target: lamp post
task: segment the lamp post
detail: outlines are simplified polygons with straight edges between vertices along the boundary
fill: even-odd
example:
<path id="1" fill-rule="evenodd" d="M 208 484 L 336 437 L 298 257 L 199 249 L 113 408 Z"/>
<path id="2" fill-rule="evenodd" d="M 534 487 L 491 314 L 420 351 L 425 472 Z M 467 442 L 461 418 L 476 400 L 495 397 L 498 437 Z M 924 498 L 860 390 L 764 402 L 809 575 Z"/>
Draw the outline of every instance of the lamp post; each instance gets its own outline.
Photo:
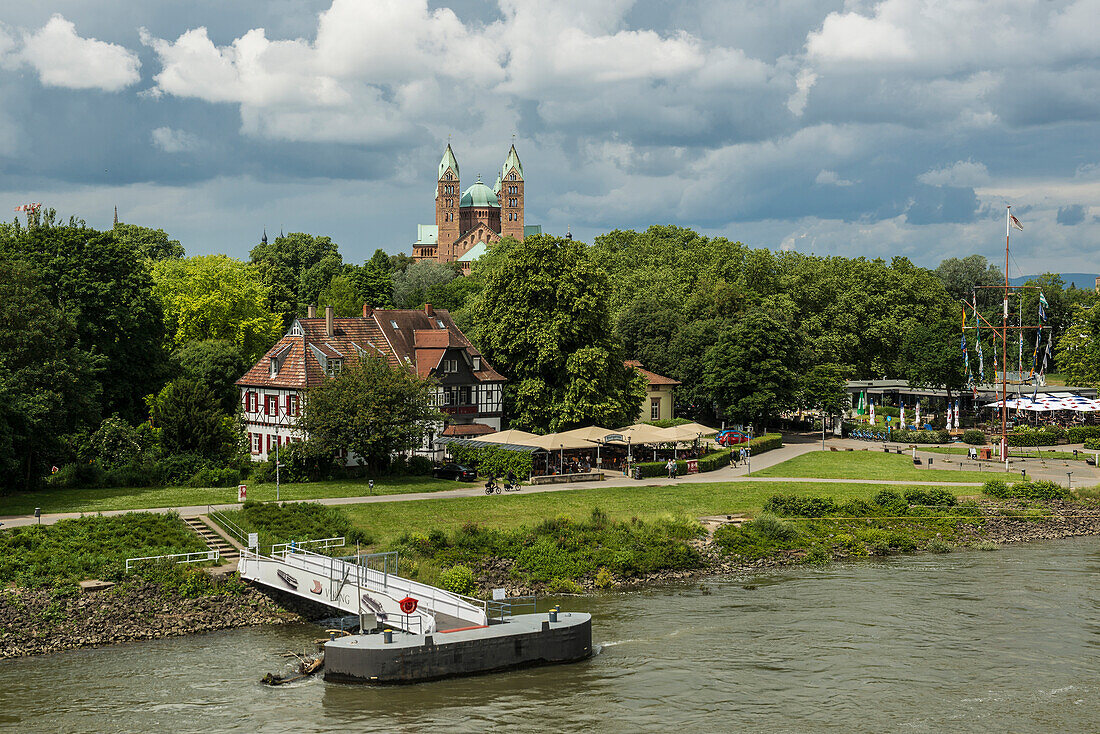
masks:
<path id="1" fill-rule="evenodd" d="M 559 460 L 559 474 L 564 474 L 563 465 L 563 458 L 564 448 L 563 444 L 559 444 L 560 449 Z"/>

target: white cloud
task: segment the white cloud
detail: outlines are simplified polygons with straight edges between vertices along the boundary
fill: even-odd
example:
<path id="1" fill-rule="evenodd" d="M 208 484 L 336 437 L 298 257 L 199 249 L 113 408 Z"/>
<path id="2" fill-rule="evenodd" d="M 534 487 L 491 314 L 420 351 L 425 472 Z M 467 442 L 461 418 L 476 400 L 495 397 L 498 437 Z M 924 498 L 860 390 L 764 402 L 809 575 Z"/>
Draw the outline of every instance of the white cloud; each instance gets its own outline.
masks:
<path id="1" fill-rule="evenodd" d="M 985 185 L 991 180 L 986 166 L 982 163 L 969 160 L 963 161 L 957 161 L 950 165 L 937 169 L 933 169 L 921 174 L 917 178 L 919 182 L 929 185 L 936 186 L 965 187 L 971 188 Z"/>
<path id="2" fill-rule="evenodd" d="M 802 116 L 808 100 L 809 91 L 817 80 L 817 76 L 812 69 L 804 68 L 799 71 L 795 81 L 796 85 L 796 91 L 790 95 L 787 102 L 787 106 L 791 113 L 798 117 Z"/>
<path id="3" fill-rule="evenodd" d="M 43 27 L 33 34 L 24 34 L 21 59 L 36 69 L 43 85 L 75 89 L 101 89 L 107 91 L 118 91 L 140 80 L 140 61 L 136 54 L 122 46 L 79 36 L 74 24 L 56 13 Z"/>
<path id="4" fill-rule="evenodd" d="M 905 31 L 883 16 L 883 6 L 879 7 L 874 18 L 868 18 L 855 12 L 843 13 L 830 13 L 825 19 L 820 31 L 811 32 L 808 36 L 806 48 L 809 56 L 821 60 L 859 61 L 875 60 L 904 59 L 911 58 L 914 53 Z"/>
<path id="5" fill-rule="evenodd" d="M 815 184 L 822 185 L 832 185 L 840 187 L 847 187 L 853 185 L 853 181 L 840 178 L 836 172 L 831 170 L 822 169 L 817 175 L 815 179 Z"/>
<path id="6" fill-rule="evenodd" d="M 161 150 L 168 153 L 176 153 L 192 151 L 200 148 L 201 142 L 198 137 L 186 131 L 165 126 L 154 129 L 151 133 L 151 138 L 154 145 Z"/>

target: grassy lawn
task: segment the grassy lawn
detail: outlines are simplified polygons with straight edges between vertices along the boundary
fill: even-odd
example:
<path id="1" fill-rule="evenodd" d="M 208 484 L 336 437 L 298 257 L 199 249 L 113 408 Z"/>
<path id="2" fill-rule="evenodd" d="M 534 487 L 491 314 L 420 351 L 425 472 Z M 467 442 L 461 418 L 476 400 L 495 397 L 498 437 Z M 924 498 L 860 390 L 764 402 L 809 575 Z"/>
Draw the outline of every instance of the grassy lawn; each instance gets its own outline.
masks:
<path id="1" fill-rule="evenodd" d="M 1046 450 L 1039 451 L 1033 448 L 1010 448 L 1009 453 L 1010 458 L 1022 458 L 1064 461 L 1065 460 L 1075 460 L 1073 453 L 1064 451 Z M 927 447 L 919 450 L 938 453 L 958 455 L 966 455 L 968 449 L 964 447 Z M 1089 451 L 1081 451 L 1076 460 L 1083 461 L 1087 458 L 1091 458 L 1095 452 Z"/>
<path id="2" fill-rule="evenodd" d="M 758 472 L 753 472 L 752 476 L 859 479 L 973 482 L 983 482 L 993 475 L 987 471 L 963 471 L 956 468 L 929 469 L 924 466 L 913 466 L 911 454 L 888 454 L 881 451 L 869 450 L 848 452 L 815 452 L 804 454 Z M 934 467 L 941 462 L 936 461 Z"/>
<path id="3" fill-rule="evenodd" d="M 488 528 L 505 529 L 534 525 L 544 520 L 564 516 L 578 521 L 590 517 L 593 509 L 598 507 L 613 520 L 629 520 L 634 517 L 644 520 L 758 512 L 769 497 L 777 493 L 833 497 L 839 501 L 856 498 L 868 499 L 886 486 L 870 484 L 762 483 L 689 483 L 676 486 L 650 486 L 604 487 L 564 492 L 515 495 L 450 498 L 342 506 L 342 511 L 372 539 L 374 548 L 388 548 L 404 531 L 425 534 L 430 530 L 454 531 L 467 523 L 478 523 Z M 978 494 L 978 488 L 948 487 L 957 496 Z M 894 490 L 903 491 L 906 487 L 894 486 Z"/>
<path id="4" fill-rule="evenodd" d="M 38 506 L 43 513 L 64 512 L 92 513 L 110 510 L 125 510 L 235 503 L 237 499 L 237 488 L 156 487 L 152 488 L 64 489 L 22 492 L 0 497 L 0 516 L 30 514 Z M 377 480 L 372 492 L 366 480 L 339 480 L 300 484 L 281 484 L 279 498 L 284 501 L 291 500 L 442 491 L 469 486 L 465 483 L 421 477 L 394 477 Z M 275 484 L 254 484 L 249 483 L 248 498 L 260 501 L 273 501 L 276 497 Z"/>

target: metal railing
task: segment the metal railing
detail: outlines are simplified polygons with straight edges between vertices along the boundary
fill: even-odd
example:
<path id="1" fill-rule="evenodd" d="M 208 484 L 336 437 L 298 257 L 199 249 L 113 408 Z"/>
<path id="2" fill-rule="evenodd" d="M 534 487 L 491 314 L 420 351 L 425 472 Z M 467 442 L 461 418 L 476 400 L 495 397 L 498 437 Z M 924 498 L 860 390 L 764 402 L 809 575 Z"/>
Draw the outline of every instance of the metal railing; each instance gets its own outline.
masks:
<path id="1" fill-rule="evenodd" d="M 173 554 L 145 557 L 130 558 L 126 559 L 125 566 L 126 571 L 129 572 L 132 566 L 136 566 L 139 562 L 178 559 L 182 559 L 175 561 L 178 564 L 191 563 L 220 560 L 220 552 L 217 550 L 209 550 L 207 551 Z"/>
<path id="2" fill-rule="evenodd" d="M 287 552 L 295 552 L 305 549 L 308 545 L 310 550 L 324 550 L 337 547 L 345 547 L 345 536 L 335 537 L 320 539 L 301 541 L 292 541 L 285 543 L 272 544 L 271 549 L 271 555 L 284 554 Z"/>
<path id="3" fill-rule="evenodd" d="M 206 515 L 220 525 L 229 533 L 243 546 L 247 546 L 247 533 L 235 523 L 229 519 L 226 515 L 219 511 L 214 510 L 212 506 L 208 505 Z"/>

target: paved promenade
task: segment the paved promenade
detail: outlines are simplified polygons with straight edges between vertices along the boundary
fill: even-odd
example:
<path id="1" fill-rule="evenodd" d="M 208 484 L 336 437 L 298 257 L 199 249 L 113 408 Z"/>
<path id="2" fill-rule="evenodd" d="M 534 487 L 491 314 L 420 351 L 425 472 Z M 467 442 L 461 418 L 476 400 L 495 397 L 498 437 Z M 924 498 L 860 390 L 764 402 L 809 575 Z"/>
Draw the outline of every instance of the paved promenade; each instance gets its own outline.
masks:
<path id="1" fill-rule="evenodd" d="M 980 483 L 966 482 L 837 478 L 833 479 L 786 477 L 748 477 L 749 467 L 744 464 L 738 467 L 726 467 L 715 471 L 670 479 L 663 477 L 634 480 L 620 474 L 610 474 L 602 481 L 525 486 L 513 495 L 571 491 L 614 486 L 663 486 L 690 483 L 745 482 L 870 484 L 905 486 L 933 486 L 980 487 Z M 1017 479 L 1020 468 L 1026 468 L 1029 477 L 1053 480 L 1065 484 L 1067 471 L 1074 471 L 1074 482 L 1088 485 L 1100 483 L 1100 472 L 1079 462 L 1022 460 L 1012 459 L 1008 479 Z M 346 505 L 484 496 L 483 483 L 476 482 L 456 489 L 435 492 L 292 500 L 296 502 L 314 502 L 325 505 Z M 821 450 L 821 439 L 808 434 L 784 435 L 784 446 L 751 459 L 751 471 L 759 471 L 771 467 L 803 454 Z M 918 450 L 917 455 L 926 467 L 929 457 L 933 460 L 933 469 L 960 469 L 976 471 L 978 462 L 967 461 L 965 456 L 943 454 Z M 106 516 L 138 511 L 161 513 L 174 511 L 185 517 L 207 513 L 208 505 L 129 510 L 115 510 L 98 513 Z M 881 445 L 858 440 L 826 438 L 826 448 L 881 451 Z M 0 516 L 3 527 L 15 527 L 35 524 L 36 518 L 24 516 Z M 62 519 L 80 517 L 88 513 L 44 513 L 40 524 L 51 524 Z M 992 475 L 1006 475 L 1001 464 L 982 462 L 982 467 Z M 240 510 L 240 504 L 210 505 L 215 510 Z"/>

